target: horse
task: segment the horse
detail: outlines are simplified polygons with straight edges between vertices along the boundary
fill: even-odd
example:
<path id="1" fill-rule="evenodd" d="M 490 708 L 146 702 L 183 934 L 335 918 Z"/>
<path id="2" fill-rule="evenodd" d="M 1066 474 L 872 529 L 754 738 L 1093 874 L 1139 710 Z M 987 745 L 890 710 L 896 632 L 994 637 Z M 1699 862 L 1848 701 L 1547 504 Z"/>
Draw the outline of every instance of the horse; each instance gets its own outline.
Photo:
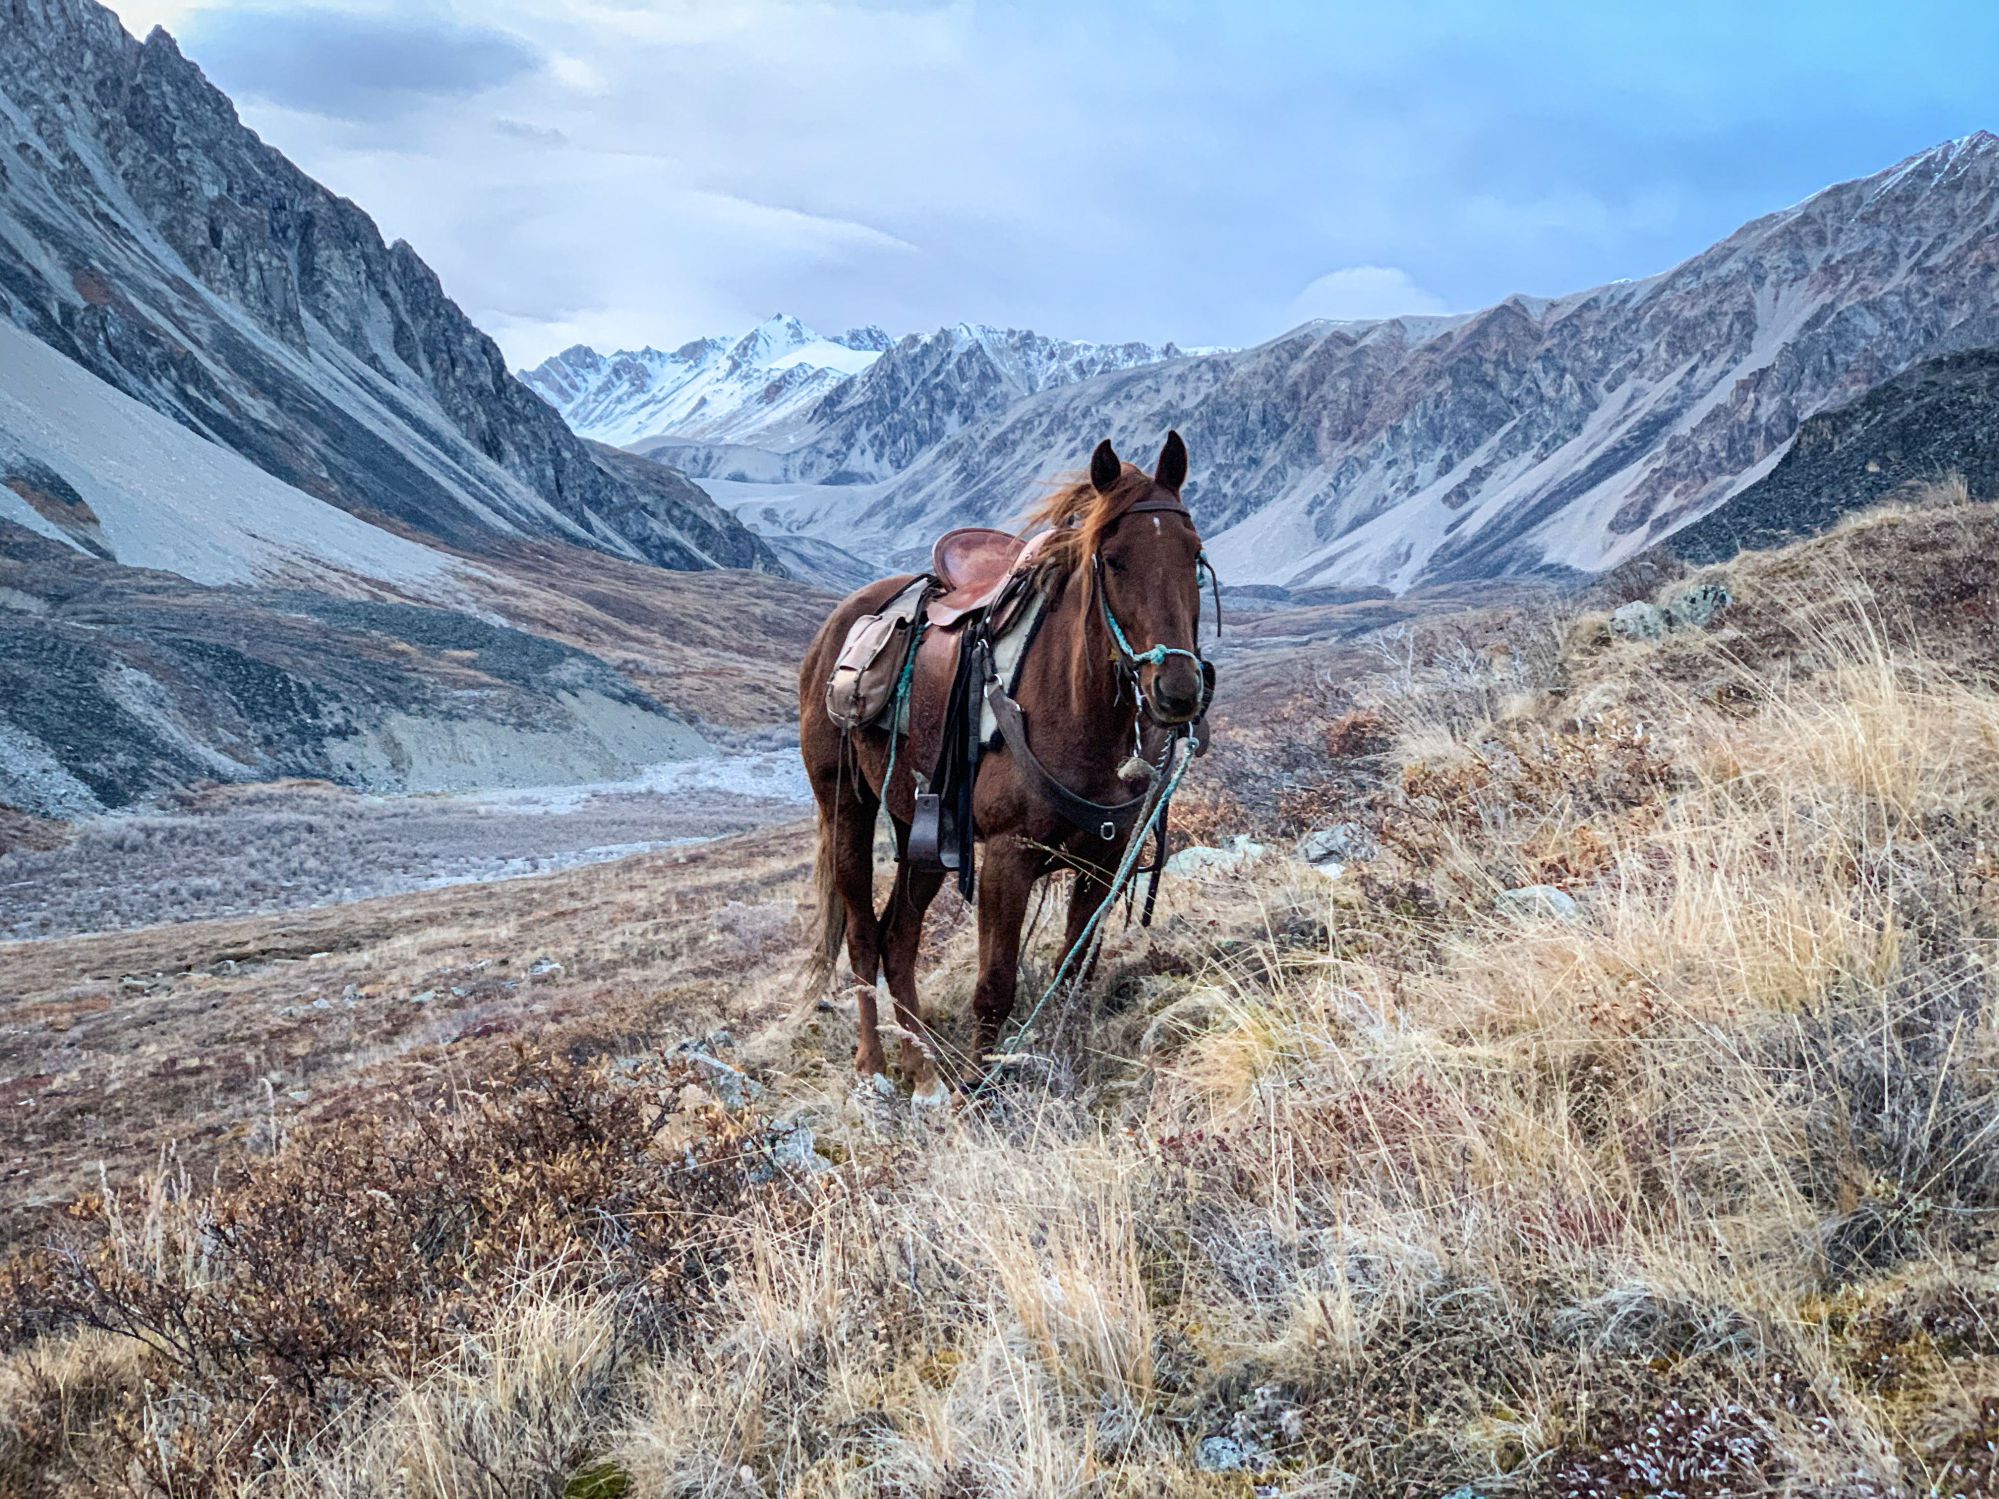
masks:
<path id="1" fill-rule="evenodd" d="M 1108 439 L 1095 448 L 1086 477 L 1057 489 L 1033 510 L 1021 535 L 1043 530 L 1029 567 L 1046 603 L 1013 694 L 1031 727 L 1030 758 L 1071 793 L 1104 803 L 1131 797 L 1121 775 L 1141 734 L 1183 733 L 1204 712 L 1212 679 L 1197 650 L 1204 551 L 1195 523 L 1180 499 L 1190 458 L 1180 434 L 1170 432 L 1151 474 L 1121 460 Z M 843 942 L 858 992 L 859 1032 L 854 1068 L 864 1081 L 886 1075 L 876 991 L 885 977 L 901 1034 L 898 1063 L 918 1105 L 935 1106 L 949 1096 L 917 996 L 915 968 L 925 914 L 946 875 L 901 861 L 883 910 L 874 908 L 873 846 L 878 810 L 885 804 L 905 848 L 917 790 L 908 757 L 892 754 L 893 723 L 844 731 L 829 717 L 825 685 L 853 622 L 882 608 L 916 578 L 906 574 L 867 585 L 845 599 L 817 632 L 800 670 L 800 751 L 818 809 L 811 972 L 817 984 L 830 983 Z M 973 997 L 976 1058 L 991 1054 L 1014 1005 L 1024 924 L 1035 884 L 1063 868 L 1076 871 L 1067 909 L 1066 942 L 1072 952 L 1104 900 L 1134 829 L 1078 825 L 1053 804 L 1042 780 L 1002 743 L 980 759 L 972 794 L 973 822 L 983 856 L 976 887 L 979 970 Z"/>

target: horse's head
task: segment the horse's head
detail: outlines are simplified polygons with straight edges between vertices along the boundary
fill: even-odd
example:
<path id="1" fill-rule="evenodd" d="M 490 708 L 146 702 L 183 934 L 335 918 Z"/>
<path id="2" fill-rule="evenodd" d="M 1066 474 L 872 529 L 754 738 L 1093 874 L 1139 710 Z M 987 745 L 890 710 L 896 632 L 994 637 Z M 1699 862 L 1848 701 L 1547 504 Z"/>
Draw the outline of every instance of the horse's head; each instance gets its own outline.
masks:
<path id="1" fill-rule="evenodd" d="M 1084 525 L 1088 537 L 1093 589 L 1114 656 L 1122 668 L 1132 672 L 1152 718 L 1162 725 L 1182 725 L 1198 717 L 1205 705 L 1204 663 L 1197 652 L 1203 558 L 1201 539 L 1180 494 L 1188 469 L 1188 449 L 1177 432 L 1169 432 L 1151 476 L 1120 460 L 1108 438 L 1093 453 L 1089 479 L 1098 499 Z"/>

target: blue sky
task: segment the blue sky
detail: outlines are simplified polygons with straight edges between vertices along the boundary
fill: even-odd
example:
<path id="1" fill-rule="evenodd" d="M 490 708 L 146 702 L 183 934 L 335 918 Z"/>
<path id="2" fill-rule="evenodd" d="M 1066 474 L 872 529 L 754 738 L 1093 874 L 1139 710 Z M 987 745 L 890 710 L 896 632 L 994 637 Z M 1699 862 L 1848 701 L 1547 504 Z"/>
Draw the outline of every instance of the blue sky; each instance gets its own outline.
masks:
<path id="1" fill-rule="evenodd" d="M 828 330 L 871 321 L 901 333 L 968 319 L 1088 338 L 1247 344 L 1310 317 L 1475 309 L 1516 291 L 1550 295 L 1665 268 L 1754 217 L 1945 139 L 1999 124 L 1999 4 L 1466 4 L 929 3 L 925 0 L 488 0 L 488 4 L 114 0 L 134 31 L 163 22 L 267 139 L 415 246 L 518 364 L 573 343 L 670 345 L 786 310 Z"/>

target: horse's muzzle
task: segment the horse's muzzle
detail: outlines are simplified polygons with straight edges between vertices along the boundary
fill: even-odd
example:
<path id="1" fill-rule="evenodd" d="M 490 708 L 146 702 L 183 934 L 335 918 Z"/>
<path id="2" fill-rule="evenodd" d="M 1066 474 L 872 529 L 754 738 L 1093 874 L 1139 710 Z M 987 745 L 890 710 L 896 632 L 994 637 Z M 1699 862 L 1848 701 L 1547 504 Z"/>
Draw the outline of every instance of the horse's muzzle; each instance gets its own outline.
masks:
<path id="1" fill-rule="evenodd" d="M 1175 657 L 1155 669 L 1145 695 L 1150 714 L 1158 724 L 1169 727 L 1183 725 L 1199 717 L 1205 706 L 1205 686 L 1202 673 L 1193 662 Z"/>

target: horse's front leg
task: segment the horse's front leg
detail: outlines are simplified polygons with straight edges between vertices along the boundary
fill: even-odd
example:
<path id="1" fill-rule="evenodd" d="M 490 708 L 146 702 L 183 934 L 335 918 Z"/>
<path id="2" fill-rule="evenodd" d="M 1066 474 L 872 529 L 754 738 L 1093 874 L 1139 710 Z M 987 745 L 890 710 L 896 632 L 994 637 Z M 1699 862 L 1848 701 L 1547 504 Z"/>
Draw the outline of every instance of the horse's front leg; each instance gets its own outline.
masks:
<path id="1" fill-rule="evenodd" d="M 1066 982 L 1080 988 L 1087 984 L 1095 966 L 1096 955 L 1090 954 L 1087 963 L 1079 945 L 1084 943 L 1084 934 L 1103 903 L 1115 870 L 1116 856 L 1108 867 L 1077 862 L 1070 893 L 1064 939 L 1058 964 L 1074 955 Z M 1092 939 L 1101 933 L 1103 923 L 1099 923 Z"/>
<path id="2" fill-rule="evenodd" d="M 899 865 L 888 905 L 881 917 L 883 966 L 899 1026 L 907 1033 L 900 1044 L 901 1067 L 911 1083 L 914 1101 L 922 1106 L 943 1103 L 946 1089 L 939 1071 L 934 1040 L 925 1023 L 917 995 L 915 975 L 919 944 L 927 909 L 943 883 L 943 871 L 914 871 L 906 863 Z"/>
<path id="3" fill-rule="evenodd" d="M 988 843 L 978 888 L 978 918 L 980 970 L 973 997 L 975 1020 L 975 1055 L 982 1063 L 996 1048 L 999 1035 L 1013 1008 L 1016 992 L 1022 931 L 1032 887 L 1042 872 L 1043 854 L 1015 836 L 996 837 Z"/>

